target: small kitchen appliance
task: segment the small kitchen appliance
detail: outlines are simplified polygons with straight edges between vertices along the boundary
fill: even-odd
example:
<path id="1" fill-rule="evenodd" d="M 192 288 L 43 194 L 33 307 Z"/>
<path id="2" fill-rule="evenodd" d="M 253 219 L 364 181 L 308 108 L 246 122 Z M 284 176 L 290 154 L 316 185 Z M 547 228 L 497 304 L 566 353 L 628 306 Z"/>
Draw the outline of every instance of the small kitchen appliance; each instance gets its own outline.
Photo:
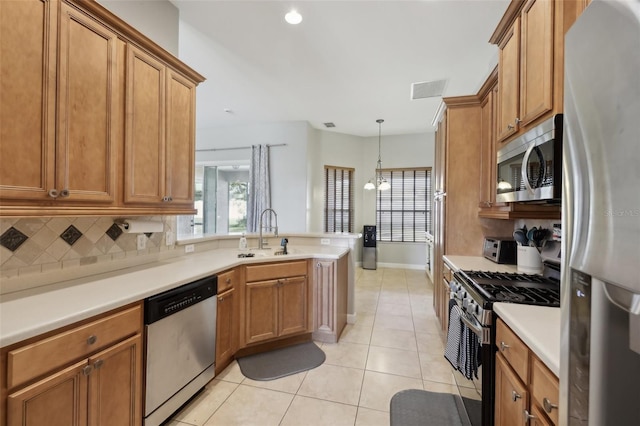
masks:
<path id="1" fill-rule="evenodd" d="M 377 244 L 376 225 L 364 225 L 363 232 L 363 246 L 362 265 L 363 269 L 369 269 L 373 270 L 377 269 Z"/>
<path id="2" fill-rule="evenodd" d="M 501 264 L 516 264 L 516 241 L 512 238 L 484 237 L 483 256 L 488 259 Z"/>

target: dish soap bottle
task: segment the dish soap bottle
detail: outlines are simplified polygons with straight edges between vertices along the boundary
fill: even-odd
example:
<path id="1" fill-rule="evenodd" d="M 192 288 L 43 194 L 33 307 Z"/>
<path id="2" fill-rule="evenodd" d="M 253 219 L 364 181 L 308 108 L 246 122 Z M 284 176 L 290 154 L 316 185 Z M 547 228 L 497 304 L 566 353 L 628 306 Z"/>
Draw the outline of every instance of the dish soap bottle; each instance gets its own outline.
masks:
<path id="1" fill-rule="evenodd" d="M 246 250 L 247 248 L 247 240 L 244 232 L 242 235 L 239 241 L 239 249 L 242 250 Z"/>

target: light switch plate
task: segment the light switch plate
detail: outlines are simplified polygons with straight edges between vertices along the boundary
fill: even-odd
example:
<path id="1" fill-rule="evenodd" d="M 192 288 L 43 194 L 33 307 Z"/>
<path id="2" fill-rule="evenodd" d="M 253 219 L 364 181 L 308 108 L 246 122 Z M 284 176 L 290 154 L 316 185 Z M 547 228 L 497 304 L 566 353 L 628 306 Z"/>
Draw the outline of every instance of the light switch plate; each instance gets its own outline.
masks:
<path id="1" fill-rule="evenodd" d="M 326 238 L 322 238 L 320 241 L 320 244 L 323 245 L 330 245 L 330 239 Z"/>
<path id="2" fill-rule="evenodd" d="M 187 244 L 189 245 L 185 245 L 185 253 L 191 253 L 195 251 L 195 248 L 193 244 Z"/>

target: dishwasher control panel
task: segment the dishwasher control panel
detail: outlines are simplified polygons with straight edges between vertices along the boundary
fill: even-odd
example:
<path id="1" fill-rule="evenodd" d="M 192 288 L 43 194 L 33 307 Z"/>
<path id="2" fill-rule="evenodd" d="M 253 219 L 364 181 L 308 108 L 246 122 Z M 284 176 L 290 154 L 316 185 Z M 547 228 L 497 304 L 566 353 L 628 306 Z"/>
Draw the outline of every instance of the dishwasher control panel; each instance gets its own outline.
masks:
<path id="1" fill-rule="evenodd" d="M 211 276 L 164 292 L 145 299 L 145 324 L 150 324 L 168 316 L 178 312 L 213 296 L 217 295 L 217 276 Z"/>

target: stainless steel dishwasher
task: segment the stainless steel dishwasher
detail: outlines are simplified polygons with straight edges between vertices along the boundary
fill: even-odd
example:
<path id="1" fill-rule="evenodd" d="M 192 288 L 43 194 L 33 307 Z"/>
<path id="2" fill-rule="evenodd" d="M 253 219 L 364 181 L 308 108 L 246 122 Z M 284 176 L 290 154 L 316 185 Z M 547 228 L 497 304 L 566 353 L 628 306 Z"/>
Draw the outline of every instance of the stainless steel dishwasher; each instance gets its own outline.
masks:
<path id="1" fill-rule="evenodd" d="M 145 426 L 156 426 L 163 422 L 214 377 L 217 303 L 217 276 L 211 276 L 153 296 L 145 300 L 146 355 L 146 375 Z"/>

